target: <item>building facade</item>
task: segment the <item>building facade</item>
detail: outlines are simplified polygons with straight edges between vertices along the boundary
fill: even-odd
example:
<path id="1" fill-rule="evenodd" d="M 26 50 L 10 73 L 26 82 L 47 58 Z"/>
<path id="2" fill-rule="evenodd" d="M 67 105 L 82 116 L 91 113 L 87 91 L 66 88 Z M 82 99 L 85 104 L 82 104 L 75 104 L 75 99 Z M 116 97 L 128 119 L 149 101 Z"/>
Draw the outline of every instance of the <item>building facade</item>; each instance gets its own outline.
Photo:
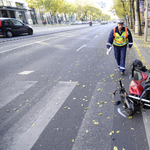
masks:
<path id="1" fill-rule="evenodd" d="M 31 16 L 31 14 L 33 10 L 29 9 L 27 4 L 25 0 L 0 0 L 0 17 L 6 17 L 19 19 L 23 21 L 24 23 L 28 24 L 32 24 L 33 22 Z"/>

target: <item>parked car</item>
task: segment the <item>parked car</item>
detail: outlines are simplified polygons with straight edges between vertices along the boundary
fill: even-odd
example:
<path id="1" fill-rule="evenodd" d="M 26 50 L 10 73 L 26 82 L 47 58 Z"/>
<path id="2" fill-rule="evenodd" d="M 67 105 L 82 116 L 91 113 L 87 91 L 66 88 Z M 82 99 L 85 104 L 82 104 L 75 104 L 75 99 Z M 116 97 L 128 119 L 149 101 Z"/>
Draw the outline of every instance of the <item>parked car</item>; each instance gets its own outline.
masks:
<path id="1" fill-rule="evenodd" d="M 31 35 L 33 34 L 33 30 L 32 27 L 26 24 L 19 20 L 12 18 L 0 18 L 0 35 L 2 35 L 10 38 L 11 37 L 15 35 L 23 34 L 24 33 L 29 33 L 27 34 Z"/>
<path id="2" fill-rule="evenodd" d="M 72 25 L 78 25 L 83 23 L 80 21 L 75 21 L 70 24 Z"/>

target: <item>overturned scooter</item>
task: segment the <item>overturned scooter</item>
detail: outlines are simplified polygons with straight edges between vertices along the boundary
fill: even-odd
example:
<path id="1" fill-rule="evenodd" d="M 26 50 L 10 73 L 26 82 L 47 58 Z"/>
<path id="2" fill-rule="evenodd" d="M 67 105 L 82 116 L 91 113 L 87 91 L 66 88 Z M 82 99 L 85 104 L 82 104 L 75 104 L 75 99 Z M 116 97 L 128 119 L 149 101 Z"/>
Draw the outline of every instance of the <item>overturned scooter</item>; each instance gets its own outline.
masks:
<path id="1" fill-rule="evenodd" d="M 134 106 L 137 105 L 142 104 L 144 107 L 149 108 L 150 108 L 150 70 L 147 70 L 145 66 L 143 66 L 142 62 L 140 60 L 136 60 L 131 64 L 130 68 L 132 73 L 131 78 L 132 76 L 132 80 L 130 84 L 129 85 L 129 95 L 126 91 L 122 84 L 122 82 L 121 80 L 119 81 L 120 83 L 119 93 L 121 100 L 124 104 L 125 112 L 126 112 L 128 116 L 132 115 L 134 111 Z M 116 90 L 113 94 L 115 95 L 118 90 Z M 119 104 L 118 102 L 115 104 Z"/>

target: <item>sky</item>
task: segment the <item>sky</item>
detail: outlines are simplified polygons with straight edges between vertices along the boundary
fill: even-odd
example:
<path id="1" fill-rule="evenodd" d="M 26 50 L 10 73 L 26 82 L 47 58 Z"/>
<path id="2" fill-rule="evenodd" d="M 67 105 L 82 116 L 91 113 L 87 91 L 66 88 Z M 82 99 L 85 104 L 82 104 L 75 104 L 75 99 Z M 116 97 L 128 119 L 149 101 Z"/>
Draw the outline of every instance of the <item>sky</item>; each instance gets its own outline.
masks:
<path id="1" fill-rule="evenodd" d="M 113 6 L 113 0 L 91 0 L 96 6 L 100 6 L 99 7 L 102 11 L 104 13 L 108 14 L 113 18 L 115 18 L 113 14 L 112 16 L 112 13 L 109 12 L 109 10 L 111 6 L 112 4 Z M 74 3 L 77 1 L 75 0 L 68 0 L 66 1 Z"/>

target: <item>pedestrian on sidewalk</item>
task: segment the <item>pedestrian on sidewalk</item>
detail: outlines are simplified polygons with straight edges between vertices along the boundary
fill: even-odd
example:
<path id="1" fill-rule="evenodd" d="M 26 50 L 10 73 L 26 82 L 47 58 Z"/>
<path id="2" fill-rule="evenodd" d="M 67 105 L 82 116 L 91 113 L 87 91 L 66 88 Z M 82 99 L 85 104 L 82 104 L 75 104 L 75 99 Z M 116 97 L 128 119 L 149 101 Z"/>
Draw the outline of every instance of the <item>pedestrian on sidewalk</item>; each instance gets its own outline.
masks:
<path id="1" fill-rule="evenodd" d="M 112 44 L 113 44 L 114 48 L 114 55 L 118 65 L 118 67 L 122 75 L 124 75 L 125 71 L 125 62 L 126 56 L 127 44 L 129 44 L 129 50 L 130 50 L 133 44 L 132 34 L 131 34 L 130 30 L 126 27 L 124 27 L 124 19 L 118 19 L 117 22 L 117 27 L 114 28 L 110 33 L 107 43 L 107 52 L 108 52 Z"/>

